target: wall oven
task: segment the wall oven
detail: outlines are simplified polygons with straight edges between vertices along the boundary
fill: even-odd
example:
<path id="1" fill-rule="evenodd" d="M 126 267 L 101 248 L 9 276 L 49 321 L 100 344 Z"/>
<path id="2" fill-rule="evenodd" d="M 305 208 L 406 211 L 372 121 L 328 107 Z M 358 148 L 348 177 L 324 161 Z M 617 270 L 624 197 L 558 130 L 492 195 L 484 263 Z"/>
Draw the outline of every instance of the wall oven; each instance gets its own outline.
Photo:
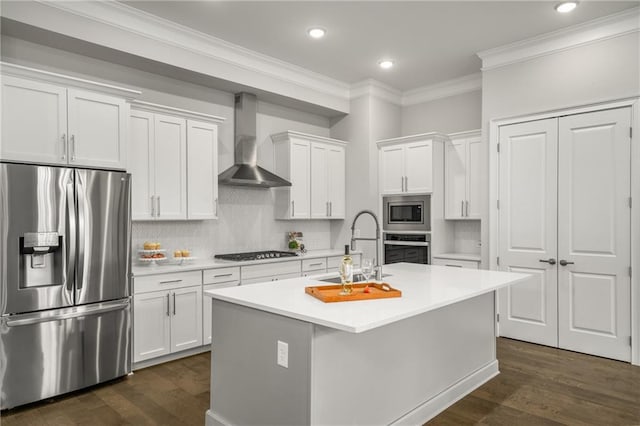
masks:
<path id="1" fill-rule="evenodd" d="M 391 233 L 383 232 L 384 250 L 384 264 L 403 262 L 425 264 L 431 264 L 430 241 L 431 234 L 419 234 L 413 233 L 409 234 L 397 233 Z"/>
<path id="2" fill-rule="evenodd" d="M 427 232 L 431 230 L 430 217 L 430 195 L 414 195 L 410 196 L 387 196 L 383 197 L 383 229 L 386 231 L 416 231 Z"/>

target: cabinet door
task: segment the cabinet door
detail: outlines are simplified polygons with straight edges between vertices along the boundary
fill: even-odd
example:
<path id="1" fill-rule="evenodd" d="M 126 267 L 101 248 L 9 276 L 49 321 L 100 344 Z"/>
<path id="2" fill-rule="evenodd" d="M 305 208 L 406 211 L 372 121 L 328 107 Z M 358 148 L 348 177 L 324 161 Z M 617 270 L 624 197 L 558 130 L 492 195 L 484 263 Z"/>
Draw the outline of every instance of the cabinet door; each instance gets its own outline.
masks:
<path id="1" fill-rule="evenodd" d="M 311 218 L 328 218 L 329 213 L 328 175 L 331 173 L 328 171 L 328 146 L 320 143 L 311 143 L 310 172 L 311 202 Z"/>
<path id="2" fill-rule="evenodd" d="M 218 181 L 217 176 L 217 125 L 188 120 L 187 125 L 187 177 L 188 189 L 187 193 L 188 219 L 200 220 L 217 218 Z"/>
<path id="3" fill-rule="evenodd" d="M 290 218 L 310 218 L 310 143 L 307 141 L 292 139 L 290 147 L 290 155 L 291 179 L 292 185 L 290 189 Z"/>
<path id="4" fill-rule="evenodd" d="M 172 305 L 171 330 L 171 352 L 176 352 L 202 345 L 202 286 L 195 286 L 177 289 L 171 291 Z"/>
<path id="5" fill-rule="evenodd" d="M 129 113 L 128 105 L 124 99 L 102 94 L 73 89 L 68 89 L 68 120 L 69 144 L 69 164 L 101 168 L 116 169 L 126 169 L 126 130 Z"/>
<path id="6" fill-rule="evenodd" d="M 18 161 L 55 164 L 67 164 L 67 133 L 66 89 L 54 85 L 7 76 L 3 76 L 1 89 L 2 105 L 2 113 L 0 155 L 2 159 Z"/>
<path id="7" fill-rule="evenodd" d="M 404 150 L 403 146 L 394 146 L 382 147 L 380 151 L 380 192 L 383 194 L 392 194 L 404 192 Z"/>
<path id="8" fill-rule="evenodd" d="M 184 119 L 155 114 L 155 162 L 154 166 L 156 203 L 156 215 L 159 220 L 175 220 L 186 219 L 187 214 L 186 203 L 187 199 L 186 194 L 187 187 L 186 182 L 186 136 Z"/>
<path id="9" fill-rule="evenodd" d="M 462 140 L 445 143 L 445 215 L 446 219 L 459 219 L 465 217 L 466 187 L 467 176 L 466 169 L 466 142 Z"/>
<path id="10" fill-rule="evenodd" d="M 468 139 L 467 144 L 467 160 L 466 164 L 467 186 L 467 201 L 468 205 L 464 208 L 468 219 L 480 219 L 481 215 L 481 202 L 480 171 L 482 151 L 481 139 L 479 138 Z"/>
<path id="11" fill-rule="evenodd" d="M 433 185 L 432 182 L 432 143 L 428 141 L 411 142 L 406 145 L 405 154 L 405 192 L 415 193 L 432 192 Z"/>
<path id="12" fill-rule="evenodd" d="M 170 334 L 170 296 L 168 292 L 162 291 L 143 294 L 135 295 L 133 304 L 134 318 L 134 335 L 133 339 L 134 351 L 134 363 L 164 355 L 169 354 L 171 349 Z"/>
<path id="13" fill-rule="evenodd" d="M 130 117 L 129 130 L 130 130 L 129 151 L 129 165 L 128 169 L 132 176 L 131 193 L 131 208 L 132 220 L 152 220 L 155 208 L 152 197 L 155 195 L 154 181 L 155 183 L 154 168 L 154 118 L 153 114 L 141 111 L 132 110 Z"/>
<path id="14" fill-rule="evenodd" d="M 345 151 L 344 147 L 330 146 L 328 152 L 328 187 L 329 211 L 331 219 L 344 219 L 346 209 L 345 190 L 346 186 L 345 171 L 346 173 Z"/>

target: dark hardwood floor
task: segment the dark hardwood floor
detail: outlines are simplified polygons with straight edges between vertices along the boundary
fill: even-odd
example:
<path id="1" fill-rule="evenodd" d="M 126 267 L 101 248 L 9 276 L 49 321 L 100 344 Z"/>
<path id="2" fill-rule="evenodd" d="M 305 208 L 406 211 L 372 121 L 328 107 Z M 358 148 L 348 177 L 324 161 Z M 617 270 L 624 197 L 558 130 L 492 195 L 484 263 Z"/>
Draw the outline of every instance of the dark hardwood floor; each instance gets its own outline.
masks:
<path id="1" fill-rule="evenodd" d="M 430 421 L 427 425 L 502 425 L 515 426 L 538 425 L 640 425 L 640 368 L 624 363 L 556 349 L 500 338 L 497 345 L 501 374 Z M 0 418 L 1 425 L 203 425 L 205 412 L 209 405 L 209 383 L 210 355 L 206 353 L 138 371 L 132 376 L 63 397 L 3 412 Z"/>

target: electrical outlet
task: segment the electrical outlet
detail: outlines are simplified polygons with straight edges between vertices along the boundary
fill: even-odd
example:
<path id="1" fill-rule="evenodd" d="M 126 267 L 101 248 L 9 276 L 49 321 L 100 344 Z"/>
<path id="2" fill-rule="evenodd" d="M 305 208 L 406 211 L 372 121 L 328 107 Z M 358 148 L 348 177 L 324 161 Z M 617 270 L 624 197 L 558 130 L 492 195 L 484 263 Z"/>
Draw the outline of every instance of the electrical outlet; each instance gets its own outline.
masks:
<path id="1" fill-rule="evenodd" d="M 482 245 L 482 244 L 481 240 L 477 240 L 476 243 L 476 247 L 481 247 Z"/>
<path id="2" fill-rule="evenodd" d="M 277 343 L 277 364 L 285 368 L 288 368 L 288 344 L 284 342 L 278 340 Z"/>

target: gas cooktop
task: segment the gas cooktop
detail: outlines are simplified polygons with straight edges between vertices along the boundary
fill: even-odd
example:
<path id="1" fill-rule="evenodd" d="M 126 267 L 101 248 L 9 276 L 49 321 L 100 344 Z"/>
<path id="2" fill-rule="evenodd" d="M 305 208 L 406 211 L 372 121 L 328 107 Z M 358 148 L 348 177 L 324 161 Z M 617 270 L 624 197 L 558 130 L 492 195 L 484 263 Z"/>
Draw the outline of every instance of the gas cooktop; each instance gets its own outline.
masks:
<path id="1" fill-rule="evenodd" d="M 220 254 L 213 256 L 217 259 L 227 260 L 234 261 L 243 261 L 258 260 L 278 258 L 285 257 L 293 257 L 297 256 L 296 253 L 283 251 L 260 251 L 256 252 L 235 253 L 231 254 Z"/>

